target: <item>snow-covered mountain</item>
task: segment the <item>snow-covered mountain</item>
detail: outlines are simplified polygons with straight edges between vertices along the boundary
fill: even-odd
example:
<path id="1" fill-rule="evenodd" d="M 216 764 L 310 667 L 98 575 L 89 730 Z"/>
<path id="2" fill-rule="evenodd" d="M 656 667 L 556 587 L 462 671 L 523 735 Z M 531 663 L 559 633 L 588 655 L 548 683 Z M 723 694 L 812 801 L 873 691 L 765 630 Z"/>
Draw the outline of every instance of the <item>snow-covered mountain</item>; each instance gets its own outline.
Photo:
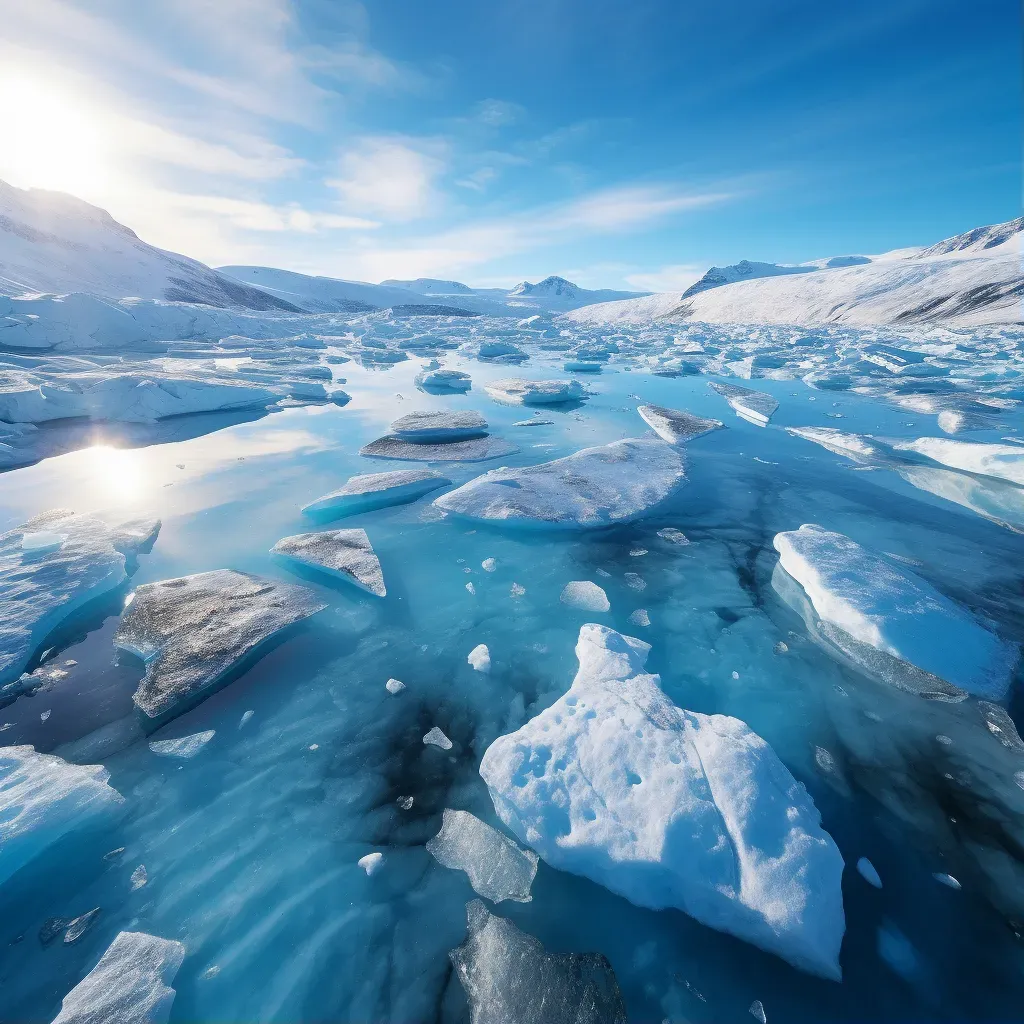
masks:
<path id="1" fill-rule="evenodd" d="M 258 310 L 295 309 L 279 299 L 226 278 L 197 261 L 149 245 L 105 211 L 67 194 L 36 189 L 22 190 L 0 181 L 0 294 L 48 293 L 61 294 L 80 292 L 115 300 L 128 296 Z"/>
<path id="2" fill-rule="evenodd" d="M 862 325 L 932 323 L 967 326 L 1024 322 L 1024 268 L 1020 259 L 1024 218 L 975 229 L 925 248 L 903 249 L 875 256 L 837 257 L 796 265 L 746 262 L 712 270 L 678 298 L 671 293 L 646 299 L 587 306 L 566 315 L 579 323 L 642 322 L 653 315 L 672 320 L 693 320 L 711 323 L 845 323 Z"/>
<path id="3" fill-rule="evenodd" d="M 421 295 L 429 295 L 433 294 L 442 295 L 473 294 L 474 289 L 460 282 L 427 278 L 419 278 L 411 280 L 405 280 L 389 279 L 381 282 L 381 286 L 407 289 Z"/>

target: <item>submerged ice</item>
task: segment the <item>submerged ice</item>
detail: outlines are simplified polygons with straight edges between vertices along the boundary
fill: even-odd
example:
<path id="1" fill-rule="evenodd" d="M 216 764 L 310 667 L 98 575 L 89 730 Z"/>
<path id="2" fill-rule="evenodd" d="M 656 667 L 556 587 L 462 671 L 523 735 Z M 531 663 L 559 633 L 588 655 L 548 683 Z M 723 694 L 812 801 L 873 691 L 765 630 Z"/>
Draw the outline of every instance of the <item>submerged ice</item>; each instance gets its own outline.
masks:
<path id="1" fill-rule="evenodd" d="M 276 543 L 271 552 L 285 562 L 324 572 L 335 578 L 351 582 L 361 589 L 378 597 L 387 596 L 382 569 L 365 530 L 361 529 L 341 529 L 306 533 L 283 538 Z"/>
<path id="2" fill-rule="evenodd" d="M 339 518 L 411 502 L 440 487 L 448 485 L 452 482 L 440 474 L 427 470 L 400 470 L 398 471 L 359 475 L 351 477 L 342 488 L 327 494 L 303 507 L 302 512 L 314 518 Z"/>

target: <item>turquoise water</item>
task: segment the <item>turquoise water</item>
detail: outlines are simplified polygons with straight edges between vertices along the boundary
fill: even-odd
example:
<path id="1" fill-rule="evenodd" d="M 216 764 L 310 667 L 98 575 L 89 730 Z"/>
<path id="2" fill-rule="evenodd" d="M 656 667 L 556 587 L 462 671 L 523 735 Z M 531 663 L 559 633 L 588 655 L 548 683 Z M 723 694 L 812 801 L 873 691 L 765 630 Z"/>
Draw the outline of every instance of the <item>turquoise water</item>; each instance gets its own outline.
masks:
<path id="1" fill-rule="evenodd" d="M 425 396 L 412 385 L 421 359 L 379 370 L 344 364 L 350 405 L 297 407 L 185 440 L 122 450 L 97 444 L 0 477 L 0 529 L 48 508 L 153 510 L 164 522 L 131 585 L 224 567 L 293 580 L 268 554 L 277 539 L 311 528 L 298 509 L 356 474 L 408 466 L 359 457 L 359 448 L 413 409 L 478 409 L 521 452 L 493 463 L 434 466 L 458 485 L 494 465 L 526 465 L 648 431 L 634 410 L 639 399 L 725 420 L 727 427 L 687 445 L 688 484 L 632 525 L 578 535 L 515 532 L 436 517 L 427 499 L 337 523 L 367 529 L 389 589 L 385 600 L 313 583 L 330 605 L 228 686 L 161 732 L 163 738 L 213 729 L 217 735 L 193 761 L 159 758 L 142 742 L 102 759 L 129 806 L 117 828 L 64 841 L 0 897 L 0 1018 L 46 1022 L 120 929 L 139 929 L 186 944 L 171 1021 L 462 1021 L 468 1008 L 446 954 L 465 938 L 465 903 L 474 896 L 463 874 L 441 868 L 423 849 L 448 805 L 498 824 L 476 766 L 488 744 L 564 693 L 575 673 L 579 625 L 596 620 L 653 645 L 648 665 L 675 703 L 695 711 L 735 714 L 766 739 L 812 795 L 846 861 L 843 983 L 825 982 L 675 911 L 643 911 L 591 882 L 540 865 L 531 903 L 497 908 L 553 951 L 602 951 L 615 969 L 632 1021 L 744 1021 L 752 1000 L 761 999 L 769 1020 L 1006 1020 L 1019 1017 L 1024 981 L 1018 918 L 1023 915 L 1024 791 L 1014 781 L 1012 755 L 984 728 L 973 702 L 941 705 L 886 687 L 830 659 L 771 588 L 773 534 L 813 521 L 916 564 L 914 570 L 986 619 L 1007 639 L 1024 640 L 1024 536 L 940 495 L 951 474 L 866 469 L 784 431 L 785 426 L 826 426 L 896 438 L 937 434 L 933 419 L 861 394 L 814 391 L 798 381 L 756 380 L 751 386 L 775 395 L 781 406 L 766 430 L 739 419 L 702 377 L 663 378 L 611 368 L 587 381 L 595 396 L 574 410 L 541 409 L 550 426 L 512 427 L 534 411 L 492 402 L 482 384 L 504 376 L 564 376 L 558 370 L 449 360 L 474 376 L 468 395 Z M 96 617 L 62 639 L 54 656 L 78 662 L 57 686 L 0 710 L 3 740 L 50 751 L 128 713 L 140 666 L 114 663 L 113 618 Z M 42 948 L 34 936 L 46 917 L 75 915 L 102 906 L 98 924 L 75 946 Z M 558 602 L 565 583 L 586 578 L 603 586 L 612 605 L 608 614 L 576 612 Z M 491 675 L 472 672 L 465 657 L 480 642 L 491 651 Z M 384 868 L 369 878 L 355 862 L 374 849 L 385 852 Z M 867 855 L 885 883 L 875 891 L 853 869 Z M 455 742 L 448 753 L 420 742 L 435 725 Z M 1022 424 L 1013 412 L 998 431 L 971 433 L 971 440 L 995 440 Z M 674 546 L 656 535 L 666 525 L 682 530 L 692 543 Z M 935 871 L 957 876 L 959 892 L 934 881 Z M 389 676 L 407 683 L 400 698 L 383 689 Z M 132 891 L 129 878 L 142 863 L 148 884 Z M 649 627 L 629 621 L 638 608 L 648 611 Z"/>

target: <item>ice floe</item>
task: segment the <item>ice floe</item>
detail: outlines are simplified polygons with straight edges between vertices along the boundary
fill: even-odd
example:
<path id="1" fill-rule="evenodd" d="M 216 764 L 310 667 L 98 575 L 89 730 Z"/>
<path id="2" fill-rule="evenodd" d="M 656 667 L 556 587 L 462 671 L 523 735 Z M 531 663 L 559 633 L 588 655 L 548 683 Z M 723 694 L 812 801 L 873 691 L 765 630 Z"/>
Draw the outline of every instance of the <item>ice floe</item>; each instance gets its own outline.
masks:
<path id="1" fill-rule="evenodd" d="M 468 935 L 464 944 L 451 952 L 450 956 L 469 1003 L 471 1024 L 626 1024 L 626 1011 L 615 975 L 607 959 L 598 953 L 548 954 L 537 939 L 521 931 L 509 920 L 490 914 L 480 900 L 467 903 Z"/>
<path id="2" fill-rule="evenodd" d="M 1005 693 L 1017 659 L 1018 650 L 983 626 L 971 615 L 910 570 L 864 548 L 846 536 L 807 523 L 798 530 L 777 534 L 774 541 L 782 569 L 802 587 L 822 625 L 824 636 L 855 661 L 890 681 L 918 692 L 943 695 L 942 681 L 966 693 L 997 699 Z M 894 673 L 877 660 L 864 656 L 865 649 L 897 660 L 932 678 L 916 679 L 913 673 Z"/>
<path id="3" fill-rule="evenodd" d="M 438 727 L 434 726 L 423 736 L 422 741 L 424 745 L 435 746 L 443 750 L 449 750 L 454 746 L 452 742 L 442 730 Z"/>
<path id="4" fill-rule="evenodd" d="M 93 969 L 63 998 L 61 1010 L 52 1024 L 164 1024 L 169 1019 L 175 995 L 173 982 L 187 951 L 182 943 L 139 932 L 122 931 L 115 938 Z"/>
<path id="5" fill-rule="evenodd" d="M 718 420 L 699 417 L 687 412 L 654 405 L 641 405 L 636 409 L 640 416 L 665 441 L 672 444 L 681 444 L 723 427 L 723 423 Z"/>
<path id="6" fill-rule="evenodd" d="M 479 644 L 471 651 L 467 657 L 467 662 L 475 671 L 483 673 L 489 673 L 491 666 L 491 659 L 488 647 L 484 644 Z"/>
<path id="7" fill-rule="evenodd" d="M 530 380 L 519 378 L 509 378 L 485 384 L 485 389 L 490 396 L 506 403 L 529 405 L 555 405 L 586 400 L 589 396 L 587 389 L 575 380 Z"/>
<path id="8" fill-rule="evenodd" d="M 1024 447 L 1013 445 L 962 442 L 949 439 L 931 437 L 908 441 L 897 442 L 892 446 L 899 451 L 911 451 L 924 456 L 934 462 L 952 469 L 992 478 L 1024 487 Z"/>
<path id="9" fill-rule="evenodd" d="M 160 756 L 184 759 L 191 759 L 203 750 L 215 735 L 215 730 L 205 730 L 200 732 L 172 739 L 153 740 L 148 743 L 151 751 Z"/>
<path id="10" fill-rule="evenodd" d="M 518 447 L 502 439 L 489 436 L 445 443 L 414 443 L 389 435 L 365 445 L 360 451 L 361 456 L 406 461 L 445 462 L 466 462 L 485 461 L 518 453 Z"/>
<path id="11" fill-rule="evenodd" d="M 660 677 L 643 672 L 650 645 L 591 623 L 581 629 L 576 651 L 581 666 L 568 692 L 517 731 L 495 740 L 485 753 L 479 768 L 500 818 L 551 866 L 589 877 L 639 905 L 653 908 L 678 907 L 703 923 L 745 939 L 813 973 L 839 979 L 838 955 L 845 927 L 841 888 L 843 860 L 804 787 L 796 782 L 768 744 L 736 718 L 683 711 L 670 702 L 660 688 Z"/>
<path id="12" fill-rule="evenodd" d="M 436 369 L 422 371 L 415 379 L 415 383 L 420 389 L 428 392 L 443 393 L 447 392 L 464 393 L 471 389 L 472 383 L 470 375 L 461 371 L 450 369 L 434 368 Z"/>
<path id="13" fill-rule="evenodd" d="M 766 426 L 777 409 L 779 403 L 770 395 L 725 382 L 717 381 L 710 381 L 709 386 L 726 399 L 738 416 L 758 426 Z"/>
<path id="14" fill-rule="evenodd" d="M 434 500 L 434 505 L 444 511 L 473 519 L 494 521 L 503 525 L 577 529 L 601 527 L 632 520 L 667 497 L 684 479 L 684 463 L 678 450 L 660 440 L 626 439 L 602 446 L 584 449 L 562 459 L 523 468 L 493 470 Z"/>
<path id="15" fill-rule="evenodd" d="M 496 903 L 508 899 L 520 902 L 532 900 L 530 889 L 537 870 L 538 856 L 531 850 L 523 850 L 512 840 L 467 811 L 444 808 L 441 831 L 426 843 L 426 848 L 439 863 L 451 869 L 465 871 L 475 893 Z"/>
<path id="16" fill-rule="evenodd" d="M 451 483 L 446 477 L 429 470 L 401 470 L 397 471 L 352 476 L 342 488 L 325 495 L 303 507 L 301 512 L 316 518 L 339 518 L 387 507 L 411 502 L 431 491 Z"/>
<path id="17" fill-rule="evenodd" d="M 450 411 L 412 412 L 392 422 L 390 429 L 392 434 L 402 440 L 422 444 L 441 444 L 453 441 L 466 440 L 486 436 L 488 427 L 487 421 L 477 411 Z"/>
<path id="18" fill-rule="evenodd" d="M 257 654 L 275 634 L 327 607 L 310 589 L 226 569 L 222 569 L 138 586 L 115 634 L 114 645 L 143 659 L 146 674 L 132 698 L 146 729 L 150 731 L 194 706 L 227 682 L 233 669 Z"/>
<path id="19" fill-rule="evenodd" d="M 382 568 L 364 529 L 340 529 L 307 533 L 281 538 L 270 551 L 285 562 L 324 572 L 333 577 L 353 583 L 361 589 L 378 597 L 386 596 Z"/>
<path id="20" fill-rule="evenodd" d="M 604 590 L 596 584 L 590 581 L 573 581 L 565 585 L 560 596 L 560 601 L 568 606 L 582 610 L 594 612 L 607 612 L 610 608 L 610 603 Z"/>

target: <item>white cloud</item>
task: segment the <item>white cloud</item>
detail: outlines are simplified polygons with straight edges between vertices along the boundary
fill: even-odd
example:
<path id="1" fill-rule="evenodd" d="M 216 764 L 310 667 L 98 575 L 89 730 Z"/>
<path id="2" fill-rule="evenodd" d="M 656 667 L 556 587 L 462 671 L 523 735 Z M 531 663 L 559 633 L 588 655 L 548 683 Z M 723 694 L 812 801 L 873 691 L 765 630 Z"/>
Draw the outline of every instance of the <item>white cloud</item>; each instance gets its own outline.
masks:
<path id="1" fill-rule="evenodd" d="M 681 264 L 665 266 L 659 269 L 650 271 L 639 271 L 626 274 L 624 279 L 630 287 L 640 291 L 661 292 L 683 292 L 701 277 L 705 269 L 694 265 Z"/>
<path id="2" fill-rule="evenodd" d="M 416 147 L 408 140 L 383 137 L 370 137 L 361 139 L 356 148 L 346 153 L 341 160 L 342 177 L 326 181 L 328 185 L 336 189 L 350 210 L 375 213 L 394 221 L 407 221 L 437 211 L 440 201 L 435 183 L 444 166 L 437 153 Z"/>
<path id="3" fill-rule="evenodd" d="M 503 127 L 514 123 L 522 119 L 526 112 L 522 106 L 513 102 L 494 99 L 486 99 L 477 103 L 473 109 L 473 119 L 489 127 Z"/>

